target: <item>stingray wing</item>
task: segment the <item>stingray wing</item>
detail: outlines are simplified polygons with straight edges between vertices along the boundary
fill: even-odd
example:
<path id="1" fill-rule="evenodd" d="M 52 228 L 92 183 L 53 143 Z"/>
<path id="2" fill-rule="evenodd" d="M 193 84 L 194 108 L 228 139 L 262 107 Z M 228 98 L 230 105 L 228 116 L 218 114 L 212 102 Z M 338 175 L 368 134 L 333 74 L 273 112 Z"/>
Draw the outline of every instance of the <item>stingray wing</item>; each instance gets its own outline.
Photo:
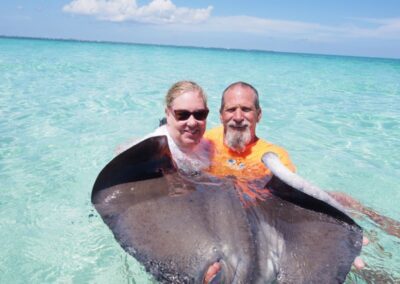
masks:
<path id="1" fill-rule="evenodd" d="M 260 204 L 260 211 L 265 221 L 281 234 L 284 246 L 280 261 L 280 281 L 284 283 L 343 283 L 355 258 L 360 252 L 362 244 L 362 229 L 347 214 L 339 204 L 325 192 L 285 168 L 274 154 L 270 153 L 264 156 L 263 160 L 270 169 L 274 175 L 266 187 L 273 193 L 274 197 Z"/>
<path id="2" fill-rule="evenodd" d="M 251 261 L 256 255 L 256 250 L 248 223 L 246 212 L 243 208 L 232 185 L 223 185 L 207 180 L 184 178 L 176 170 L 171 160 L 166 137 L 152 137 L 134 146 L 118 156 L 103 169 L 96 180 L 92 194 L 92 202 L 105 222 L 109 226 L 119 244 L 145 266 L 146 270 L 156 277 L 159 281 L 169 283 L 202 283 L 205 270 L 214 262 L 222 260 L 223 267 L 221 277 L 226 283 L 234 282 L 234 277 L 248 283 L 252 273 Z"/>

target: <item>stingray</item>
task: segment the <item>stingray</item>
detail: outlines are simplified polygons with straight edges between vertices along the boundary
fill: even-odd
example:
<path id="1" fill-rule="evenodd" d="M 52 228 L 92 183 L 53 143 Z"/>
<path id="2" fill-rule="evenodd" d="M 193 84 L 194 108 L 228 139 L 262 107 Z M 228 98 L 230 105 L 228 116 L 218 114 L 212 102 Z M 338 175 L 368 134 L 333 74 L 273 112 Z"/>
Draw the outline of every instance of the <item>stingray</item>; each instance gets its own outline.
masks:
<path id="1" fill-rule="evenodd" d="M 343 283 L 356 256 L 361 252 L 362 230 L 329 195 L 286 169 L 272 152 L 264 155 L 263 161 L 271 170 L 273 174 L 261 187 L 268 195 L 249 202 L 243 202 L 243 196 L 235 178 L 220 178 L 197 172 L 183 173 L 174 166 L 165 135 L 146 139 L 117 156 L 101 171 L 95 182 L 92 193 L 92 203 L 123 249 L 137 260 L 161 283 L 202 283 L 208 267 L 215 262 L 221 263 L 221 269 L 213 280 L 218 283 Z"/>

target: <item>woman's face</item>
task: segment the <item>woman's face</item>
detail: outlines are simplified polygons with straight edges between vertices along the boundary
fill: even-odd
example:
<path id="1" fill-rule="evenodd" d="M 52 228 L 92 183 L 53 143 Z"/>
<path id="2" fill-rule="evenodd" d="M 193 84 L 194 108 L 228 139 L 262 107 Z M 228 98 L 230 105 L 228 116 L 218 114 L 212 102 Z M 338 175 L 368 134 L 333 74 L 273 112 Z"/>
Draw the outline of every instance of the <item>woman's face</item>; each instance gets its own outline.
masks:
<path id="1" fill-rule="evenodd" d="M 198 91 L 187 91 L 179 96 L 173 101 L 171 106 L 166 108 L 167 128 L 169 133 L 177 145 L 182 149 L 190 149 L 199 143 L 206 129 L 206 119 L 208 112 L 208 110 L 201 96 Z"/>

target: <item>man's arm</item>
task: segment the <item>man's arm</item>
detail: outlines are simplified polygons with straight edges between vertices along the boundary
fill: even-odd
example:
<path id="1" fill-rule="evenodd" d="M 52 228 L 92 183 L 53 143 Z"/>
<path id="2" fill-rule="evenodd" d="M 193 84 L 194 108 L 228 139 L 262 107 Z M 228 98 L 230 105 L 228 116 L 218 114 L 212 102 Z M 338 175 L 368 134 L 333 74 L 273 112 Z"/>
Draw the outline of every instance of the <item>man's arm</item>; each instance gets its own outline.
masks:
<path id="1" fill-rule="evenodd" d="M 354 210 L 363 214 L 367 216 L 377 224 L 379 225 L 382 230 L 391 235 L 400 238 L 400 222 L 385 216 L 381 215 L 369 208 L 362 205 L 361 203 L 350 196 L 342 192 L 328 192 L 329 194 L 345 207 Z"/>

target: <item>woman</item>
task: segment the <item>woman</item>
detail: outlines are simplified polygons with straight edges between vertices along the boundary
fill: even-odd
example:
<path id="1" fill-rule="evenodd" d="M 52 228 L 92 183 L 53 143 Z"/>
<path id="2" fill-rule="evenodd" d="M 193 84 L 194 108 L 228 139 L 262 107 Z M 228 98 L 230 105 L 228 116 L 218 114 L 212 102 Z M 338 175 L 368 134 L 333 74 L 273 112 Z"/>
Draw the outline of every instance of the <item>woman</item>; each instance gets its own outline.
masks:
<path id="1" fill-rule="evenodd" d="M 190 81 L 181 81 L 172 85 L 168 91 L 165 98 L 165 105 L 166 124 L 159 127 L 152 133 L 141 140 L 151 137 L 165 135 L 167 138 L 172 157 L 178 169 L 188 173 L 196 172 L 209 167 L 210 159 L 210 143 L 206 140 L 202 138 L 206 128 L 206 121 L 209 111 L 207 107 L 207 98 L 202 88 L 194 82 Z M 117 151 L 119 153 L 137 143 L 135 142 L 118 148 Z"/>
<path id="2" fill-rule="evenodd" d="M 178 169 L 187 173 L 193 173 L 209 167 L 210 163 L 211 143 L 202 138 L 206 128 L 206 121 L 209 111 L 207 105 L 207 98 L 202 88 L 194 82 L 190 81 L 179 81 L 171 86 L 166 95 L 165 100 L 165 107 L 166 123 L 158 128 L 152 133 L 141 140 L 151 137 L 164 135 L 168 138 L 168 143 L 173 159 L 176 164 Z M 210 265 L 204 276 L 204 283 L 209 283 L 217 274 L 221 268 L 219 261 Z M 121 152 L 137 143 L 135 142 L 118 148 L 116 152 Z"/>
<path id="3" fill-rule="evenodd" d="M 166 106 L 165 110 L 166 118 L 166 125 L 161 126 L 154 132 L 152 136 L 163 135 L 167 135 L 170 150 L 173 158 L 179 169 L 187 172 L 194 171 L 198 171 L 209 167 L 210 163 L 211 143 L 202 138 L 206 128 L 206 121 L 209 111 L 207 105 L 207 98 L 202 88 L 194 82 L 188 81 L 181 81 L 174 84 L 169 90 L 166 96 L 165 101 Z M 209 283 L 217 274 L 221 268 L 220 264 L 217 262 L 210 265 L 204 276 L 204 283 Z"/>

